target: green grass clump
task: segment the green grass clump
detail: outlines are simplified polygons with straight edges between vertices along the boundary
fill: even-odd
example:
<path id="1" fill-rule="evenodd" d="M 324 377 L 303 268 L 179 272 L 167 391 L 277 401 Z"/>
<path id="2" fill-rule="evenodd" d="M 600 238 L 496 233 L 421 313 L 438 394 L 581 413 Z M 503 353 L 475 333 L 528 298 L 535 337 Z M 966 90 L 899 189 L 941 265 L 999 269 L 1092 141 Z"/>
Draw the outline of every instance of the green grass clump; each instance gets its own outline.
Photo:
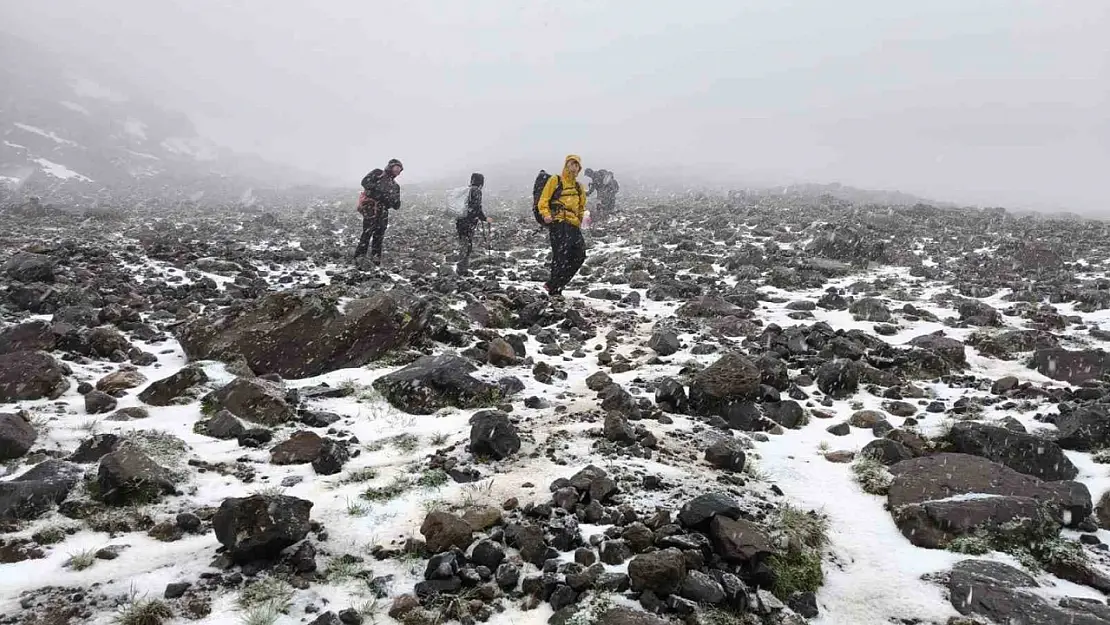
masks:
<path id="1" fill-rule="evenodd" d="M 243 588 L 240 592 L 237 600 L 240 607 L 244 609 L 249 609 L 264 605 L 273 605 L 278 606 L 283 610 L 287 608 L 293 596 L 293 588 L 285 581 L 277 577 L 265 577 Z"/>
<path id="2" fill-rule="evenodd" d="M 137 599 L 133 598 L 115 618 L 114 622 L 120 625 L 160 625 L 173 617 L 173 612 L 167 603 L 159 599 Z"/>
<path id="3" fill-rule="evenodd" d="M 823 583 L 822 552 L 828 542 L 828 518 L 813 511 L 806 511 L 785 504 L 775 514 L 769 525 L 786 536 L 786 550 L 768 558 L 767 564 L 775 573 L 775 582 L 770 591 L 783 601 L 796 592 L 815 592 Z"/>
<path id="4" fill-rule="evenodd" d="M 888 492 L 893 478 L 884 465 L 876 458 L 867 454 L 862 454 L 850 465 L 855 480 L 864 492 L 874 495 L 885 496 Z"/>
<path id="5" fill-rule="evenodd" d="M 64 566 L 75 571 L 81 571 L 92 567 L 96 562 L 96 549 L 81 551 L 70 555 Z"/>
<path id="6" fill-rule="evenodd" d="M 369 501 L 380 502 L 392 500 L 402 495 L 412 487 L 412 482 L 404 477 L 398 476 L 391 482 L 385 486 L 377 487 L 370 487 L 360 495 Z"/>
<path id="7" fill-rule="evenodd" d="M 417 480 L 418 485 L 424 488 L 439 488 L 447 484 L 450 478 L 447 473 L 440 469 L 432 469 L 424 472 Z"/>

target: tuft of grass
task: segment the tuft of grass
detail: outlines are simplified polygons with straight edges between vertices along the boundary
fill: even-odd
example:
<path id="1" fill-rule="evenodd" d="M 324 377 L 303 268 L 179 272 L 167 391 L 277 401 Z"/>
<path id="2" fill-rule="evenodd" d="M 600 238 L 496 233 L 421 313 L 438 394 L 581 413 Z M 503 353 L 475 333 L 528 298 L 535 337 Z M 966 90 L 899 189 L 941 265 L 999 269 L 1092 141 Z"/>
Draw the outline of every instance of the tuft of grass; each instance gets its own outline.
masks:
<path id="1" fill-rule="evenodd" d="M 352 579 L 362 572 L 362 563 L 346 555 L 330 559 L 323 574 L 329 583 L 336 583 Z"/>
<path id="2" fill-rule="evenodd" d="M 408 433 L 404 433 L 394 437 L 389 441 L 392 446 L 402 453 L 413 453 L 419 446 L 420 440 L 418 436 Z"/>
<path id="3" fill-rule="evenodd" d="M 595 592 L 590 594 L 587 598 L 579 603 L 577 611 L 566 620 L 566 625 L 595 625 L 601 622 L 602 618 L 609 610 L 613 608 L 613 603 L 611 595 L 607 593 L 599 593 Z"/>
<path id="4" fill-rule="evenodd" d="M 746 625 L 750 622 L 744 613 L 738 612 L 728 608 L 715 606 L 707 606 L 699 613 L 702 618 L 701 622 L 707 625 Z"/>
<path id="5" fill-rule="evenodd" d="M 862 454 L 850 465 L 854 478 L 864 492 L 874 495 L 885 496 L 889 489 L 893 477 L 882 463 L 871 454 Z"/>
<path id="6" fill-rule="evenodd" d="M 276 606 L 282 611 L 287 610 L 293 595 L 293 588 L 285 581 L 277 577 L 270 576 L 260 579 L 242 589 L 237 599 L 239 606 L 244 609 L 251 609 L 259 606 L 270 605 Z"/>
<path id="7" fill-rule="evenodd" d="M 770 588 L 773 595 L 784 601 L 795 592 L 816 592 L 824 582 L 821 556 L 819 552 L 807 549 L 779 555 L 770 556 L 767 560 L 767 564 L 776 573 L 774 585 Z"/>
<path id="8" fill-rule="evenodd" d="M 826 441 L 822 440 L 818 445 L 818 449 L 819 453 L 827 453 L 830 449 L 830 444 Z"/>
<path id="9" fill-rule="evenodd" d="M 366 467 L 365 468 L 353 470 L 343 477 L 340 481 L 341 484 L 347 484 L 367 482 L 377 478 L 379 474 L 376 468 Z"/>
<path id="10" fill-rule="evenodd" d="M 787 540 L 785 550 L 768 558 L 768 566 L 776 573 L 775 582 L 770 591 L 784 602 L 794 592 L 814 592 L 823 584 L 822 553 L 828 541 L 828 533 L 829 525 L 827 517 L 813 511 L 806 511 L 789 505 L 785 505 L 777 510 L 770 525 L 784 534 Z"/>
<path id="11" fill-rule="evenodd" d="M 428 499 L 421 503 L 422 508 L 426 514 L 437 511 L 448 511 L 452 508 L 444 499 Z"/>
<path id="12" fill-rule="evenodd" d="M 1059 527 L 1045 511 L 1041 518 L 1022 522 L 1009 522 L 991 530 L 981 530 L 974 533 L 956 537 L 945 547 L 951 551 L 973 555 L 981 555 L 993 551 L 1008 553 L 1016 558 L 1023 567 L 1034 572 L 1044 569 L 1051 570 L 1058 567 L 1083 568 L 1091 566 L 1087 553 L 1079 543 L 1058 535 Z"/>
<path id="13" fill-rule="evenodd" d="M 412 487 L 412 483 L 408 478 L 401 476 L 397 476 L 389 484 L 379 487 L 370 487 L 362 493 L 362 497 L 370 501 L 374 501 L 378 502 L 391 500 L 402 495 Z"/>
<path id="14" fill-rule="evenodd" d="M 240 619 L 241 625 L 274 625 L 283 613 L 282 606 L 276 603 L 264 603 L 245 609 Z"/>
<path id="15" fill-rule="evenodd" d="M 99 433 L 102 423 L 101 419 L 91 418 L 93 419 L 88 419 L 79 424 L 77 429 L 91 436 Z"/>
<path id="16" fill-rule="evenodd" d="M 431 444 L 437 447 L 445 445 L 449 439 L 448 433 L 438 432 L 431 439 Z"/>
<path id="17" fill-rule="evenodd" d="M 278 485 L 273 485 L 254 490 L 251 494 L 256 495 L 261 495 L 268 498 L 275 497 L 283 495 L 285 491 L 285 487 Z"/>
<path id="18" fill-rule="evenodd" d="M 447 484 L 450 479 L 447 473 L 440 469 L 431 469 L 426 471 L 418 478 L 416 484 L 424 488 L 439 488 Z"/>
<path id="19" fill-rule="evenodd" d="M 376 595 L 353 607 L 364 620 L 364 622 L 376 623 L 379 615 L 382 609 L 381 600 Z"/>
<path id="20" fill-rule="evenodd" d="M 1092 460 L 1097 463 L 1104 464 L 1110 464 L 1110 448 L 1103 448 L 1096 451 L 1092 454 Z"/>
<path id="21" fill-rule="evenodd" d="M 120 625 L 160 625 L 167 620 L 173 618 L 173 612 L 167 603 L 159 599 L 136 599 L 133 593 L 130 601 L 115 617 L 114 622 Z"/>
<path id="22" fill-rule="evenodd" d="M 769 478 L 769 474 L 762 469 L 754 458 L 749 458 L 746 462 L 742 471 L 746 475 L 750 478 L 756 481 L 767 481 Z"/>
<path id="23" fill-rule="evenodd" d="M 369 510 L 368 507 L 355 501 L 347 499 L 346 503 L 348 516 L 358 517 L 365 516 Z"/>
<path id="24" fill-rule="evenodd" d="M 32 537 L 39 545 L 51 545 L 59 543 L 63 541 L 67 535 L 65 528 L 58 526 L 50 526 L 36 532 Z"/>
<path id="25" fill-rule="evenodd" d="M 93 566 L 96 562 L 96 549 L 90 549 L 71 554 L 64 566 L 75 571 L 80 571 L 85 570 Z"/>
<path id="26" fill-rule="evenodd" d="M 491 499 L 494 480 L 492 479 L 466 484 L 462 487 L 463 502 L 462 503 L 463 507 L 473 507 L 485 503 Z"/>

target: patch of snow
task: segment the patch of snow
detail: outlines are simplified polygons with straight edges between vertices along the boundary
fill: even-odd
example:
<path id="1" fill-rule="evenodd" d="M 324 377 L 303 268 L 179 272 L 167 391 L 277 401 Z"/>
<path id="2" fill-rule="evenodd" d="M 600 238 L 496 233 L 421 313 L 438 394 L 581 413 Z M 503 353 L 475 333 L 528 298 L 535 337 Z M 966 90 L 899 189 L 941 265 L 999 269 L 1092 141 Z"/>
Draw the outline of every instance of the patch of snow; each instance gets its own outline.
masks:
<path id="1" fill-rule="evenodd" d="M 218 159 L 218 152 L 215 146 L 208 142 L 200 138 L 195 137 L 191 138 L 172 137 L 166 139 L 161 142 L 161 147 L 171 153 L 187 156 L 190 156 L 199 161 L 211 161 Z"/>
<path id="2" fill-rule="evenodd" d="M 4 143 L 6 146 L 18 149 L 26 150 L 29 149 L 25 146 L 18 144 L 12 143 L 6 140 L 5 139 Z"/>
<path id="3" fill-rule="evenodd" d="M 79 104 L 68 101 L 61 101 L 60 104 L 64 107 L 71 110 L 81 113 L 87 116 L 91 116 L 90 111 L 85 107 Z"/>
<path id="4" fill-rule="evenodd" d="M 43 172 L 54 177 L 65 180 L 72 179 L 76 179 L 83 182 L 93 182 L 91 179 L 71 170 L 66 167 L 43 158 L 37 158 L 32 161 L 39 164 Z"/>
<path id="5" fill-rule="evenodd" d="M 127 152 L 137 157 L 155 160 L 162 160 L 158 157 L 147 153 L 139 152 L 132 150 L 127 150 Z"/>
<path id="6" fill-rule="evenodd" d="M 48 138 L 60 144 L 67 145 L 79 145 L 75 142 L 64 139 L 58 136 L 52 132 L 46 131 L 36 127 L 16 122 L 13 125 L 22 130 Z"/>
<path id="7" fill-rule="evenodd" d="M 79 97 L 102 100 L 120 103 L 125 102 L 130 98 L 87 78 L 79 78 L 71 81 L 71 87 L 75 95 Z"/>

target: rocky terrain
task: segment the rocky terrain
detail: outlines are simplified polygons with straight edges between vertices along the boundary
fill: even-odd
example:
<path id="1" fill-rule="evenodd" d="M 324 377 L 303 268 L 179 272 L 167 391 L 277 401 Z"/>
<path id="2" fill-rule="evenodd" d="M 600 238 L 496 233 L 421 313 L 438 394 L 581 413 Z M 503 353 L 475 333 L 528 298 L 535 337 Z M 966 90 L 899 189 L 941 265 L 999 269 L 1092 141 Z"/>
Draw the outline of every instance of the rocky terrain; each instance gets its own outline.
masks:
<path id="1" fill-rule="evenodd" d="M 0 227 L 0 315 L 0 624 L 333 623 L 630 625 L 865 624 L 1110 623 L 1110 467 L 1110 354 L 1110 298 L 1104 223 L 1012 217 L 1003 211 L 857 205 L 844 201 L 748 195 L 653 204 L 625 198 L 623 214 L 588 231 L 589 259 L 562 301 L 540 297 L 547 242 L 525 213 L 498 213 L 465 278 L 452 271 L 453 225 L 430 208 L 411 206 L 391 220 L 384 268 L 361 272 L 348 261 L 358 220 L 351 206 L 324 204 L 262 214 L 232 207 L 168 215 L 126 211 L 104 218 L 41 211 L 7 216 Z"/>

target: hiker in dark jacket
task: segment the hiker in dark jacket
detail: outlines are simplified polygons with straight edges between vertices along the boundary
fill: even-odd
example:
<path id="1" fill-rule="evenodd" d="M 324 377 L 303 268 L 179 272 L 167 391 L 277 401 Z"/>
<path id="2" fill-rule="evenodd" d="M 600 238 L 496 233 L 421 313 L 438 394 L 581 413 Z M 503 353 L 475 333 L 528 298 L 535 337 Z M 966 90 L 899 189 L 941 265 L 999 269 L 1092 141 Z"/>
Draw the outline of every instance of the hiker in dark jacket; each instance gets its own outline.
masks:
<path id="1" fill-rule="evenodd" d="M 384 235 L 388 225 L 388 211 L 400 209 L 400 189 L 395 180 L 403 170 L 403 164 L 397 159 L 391 159 L 384 170 L 373 170 L 364 177 L 361 183 L 364 191 L 358 210 L 363 216 L 362 234 L 355 252 L 355 259 L 365 256 L 369 247 L 371 261 L 376 265 L 380 265 Z"/>
<path id="2" fill-rule="evenodd" d="M 586 195 L 590 195 L 596 192 L 598 197 L 598 205 L 596 211 L 598 220 L 609 217 L 615 211 L 617 194 L 619 190 L 619 185 L 611 172 L 603 169 L 599 170 L 586 169 L 584 173 L 592 180 Z"/>
<path id="3" fill-rule="evenodd" d="M 468 274 L 469 260 L 473 246 L 473 238 L 479 222 L 489 223 L 489 219 L 484 213 L 482 207 L 482 189 L 484 185 L 484 176 L 480 173 L 472 173 L 466 204 L 466 214 L 456 219 L 456 230 L 459 242 L 459 260 L 456 270 L 459 276 Z"/>

